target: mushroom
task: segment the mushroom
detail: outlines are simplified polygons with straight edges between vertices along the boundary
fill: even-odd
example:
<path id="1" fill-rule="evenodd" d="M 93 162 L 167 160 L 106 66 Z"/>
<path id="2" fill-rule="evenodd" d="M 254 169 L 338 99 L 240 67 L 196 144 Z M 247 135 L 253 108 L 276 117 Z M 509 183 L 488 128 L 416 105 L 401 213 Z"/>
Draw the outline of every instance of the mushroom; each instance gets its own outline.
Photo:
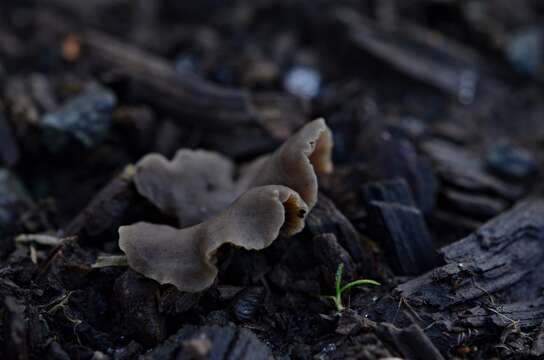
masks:
<path id="1" fill-rule="evenodd" d="M 138 272 L 163 284 L 172 284 L 182 291 L 197 292 L 211 286 L 217 274 L 216 252 L 225 243 L 251 250 L 260 250 L 270 245 L 281 232 L 288 236 L 303 230 L 305 216 L 317 201 L 318 186 L 316 172 L 332 172 L 331 152 L 332 146 L 332 135 L 322 118 L 307 124 L 271 154 L 262 157 L 240 169 L 238 179 L 234 180 L 237 169 L 231 160 L 219 154 L 203 150 L 180 149 L 171 162 L 157 154 L 148 154 L 136 166 L 134 182 L 139 193 L 159 208 L 163 213 L 177 217 L 181 228 L 142 222 L 119 228 L 119 246 L 126 255 L 129 266 Z"/>
<path id="2" fill-rule="evenodd" d="M 299 193 L 310 209 L 317 203 L 318 188 L 317 173 L 330 173 L 333 169 L 331 155 L 333 143 L 331 131 L 326 125 L 324 119 L 317 119 L 304 126 L 272 154 L 261 157 L 245 167 L 237 184 L 237 192 L 242 192 L 252 187 L 270 184 L 277 184 L 287 186 Z"/>
<path id="3" fill-rule="evenodd" d="M 216 260 L 216 252 L 224 244 L 230 244 L 250 250 L 258 250 L 268 247 L 278 236 L 281 232 L 289 236 L 301 231 L 304 226 L 304 217 L 308 211 L 308 207 L 297 192 L 284 186 L 270 185 L 269 186 L 255 187 L 246 192 L 227 208 L 216 216 L 202 223 L 183 229 L 141 222 L 133 225 L 123 226 L 119 229 L 120 238 L 119 245 L 127 256 L 129 266 L 146 277 L 153 279 L 162 284 L 172 284 L 182 291 L 195 292 L 201 291 L 212 285 L 217 274 Z"/>
<path id="4" fill-rule="evenodd" d="M 136 166 L 134 182 L 139 193 L 149 200 L 165 214 L 178 217 L 180 227 L 195 225 L 212 216 L 217 214 L 231 204 L 236 197 L 235 187 L 233 182 L 234 170 L 234 165 L 231 160 L 217 153 L 203 150 L 180 149 L 171 162 L 167 160 L 160 154 L 150 154 L 143 157 Z"/>
<path id="5" fill-rule="evenodd" d="M 197 224 L 225 209 L 232 201 L 252 187 L 267 185 L 284 185 L 299 193 L 310 209 L 314 206 L 317 200 L 318 186 L 316 172 L 326 173 L 332 171 L 331 150 L 333 145 L 331 132 L 323 119 L 317 119 L 305 125 L 273 153 L 259 158 L 241 169 L 238 181 L 234 182 L 235 166 L 231 160 L 217 153 L 201 150 L 180 149 L 170 162 L 158 154 L 151 154 L 144 157 L 136 166 L 136 173 L 134 179 L 138 192 L 166 214 L 176 216 L 181 227 Z"/>

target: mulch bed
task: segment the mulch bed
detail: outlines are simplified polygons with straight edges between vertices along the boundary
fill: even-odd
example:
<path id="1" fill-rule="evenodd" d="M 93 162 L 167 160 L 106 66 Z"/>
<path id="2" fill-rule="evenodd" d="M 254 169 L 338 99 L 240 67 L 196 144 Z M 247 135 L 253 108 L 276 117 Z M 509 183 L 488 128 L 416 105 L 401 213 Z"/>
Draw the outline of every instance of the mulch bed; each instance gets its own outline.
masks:
<path id="1" fill-rule="evenodd" d="M 3 0 L 0 11 L 0 358 L 10 360 L 43 359 L 425 359 L 542 359 L 544 355 L 544 205 L 540 179 L 543 162 L 544 117 L 544 5 L 538 0 L 443 1 L 207 0 L 195 1 Z M 175 223 L 138 194 L 127 172 L 144 154 L 155 152 L 171 158 L 178 148 L 203 148 L 219 152 L 241 164 L 273 150 L 302 125 L 317 117 L 325 118 L 334 135 L 334 173 L 319 177 L 320 197 L 307 219 L 305 229 L 293 238 L 280 238 L 264 251 L 220 248 L 217 283 L 201 293 L 188 293 L 149 280 L 125 266 L 93 267 L 102 255 L 119 255 L 117 228 L 139 221 Z M 343 282 L 364 278 L 379 281 L 381 286 L 355 286 L 343 295 L 345 309 L 339 313 L 326 295 L 333 295 L 338 264 L 344 264 Z"/>

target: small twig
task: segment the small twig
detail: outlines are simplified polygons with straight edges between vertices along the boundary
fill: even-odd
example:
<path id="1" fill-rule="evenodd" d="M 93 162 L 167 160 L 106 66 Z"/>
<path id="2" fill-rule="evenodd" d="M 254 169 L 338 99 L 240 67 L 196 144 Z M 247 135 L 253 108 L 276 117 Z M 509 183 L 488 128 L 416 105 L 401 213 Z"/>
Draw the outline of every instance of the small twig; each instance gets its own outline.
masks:
<path id="1" fill-rule="evenodd" d="M 404 304 L 409 310 L 419 321 L 423 322 L 423 320 L 415 310 L 408 302 L 406 298 L 403 296 L 401 296 L 400 303 Z"/>
<path id="2" fill-rule="evenodd" d="M 114 267 L 115 266 L 123 267 L 128 265 L 127 257 L 124 255 L 104 255 L 102 256 L 98 256 L 95 262 L 90 266 L 93 268 Z"/>
<path id="3" fill-rule="evenodd" d="M 518 330 L 519 330 L 519 320 L 515 320 L 502 313 L 497 310 L 490 307 L 487 307 L 488 310 L 496 314 L 500 317 L 504 319 L 509 322 L 510 322 L 509 326 L 512 326 L 513 329 Z"/>
<path id="4" fill-rule="evenodd" d="M 490 303 L 494 306 L 496 306 L 494 296 L 481 286 L 478 284 L 474 278 L 472 278 L 472 283 L 473 281 L 474 286 L 480 290 L 489 297 Z"/>
<path id="5" fill-rule="evenodd" d="M 29 245 L 30 255 L 31 260 L 34 264 L 38 264 L 38 255 L 36 245 L 48 246 L 55 247 L 42 265 L 41 270 L 39 268 L 36 276 L 39 278 L 43 271 L 47 270 L 50 264 L 50 262 L 66 241 L 73 240 L 77 238 L 73 236 L 71 237 L 60 237 L 51 235 L 43 234 L 19 234 L 15 239 L 15 243 L 22 245 Z"/>
<path id="6" fill-rule="evenodd" d="M 33 264 L 37 264 L 38 262 L 38 256 L 36 248 L 32 243 L 30 246 L 30 257 Z"/>
<path id="7" fill-rule="evenodd" d="M 62 254 L 62 250 L 65 246 L 64 242 L 62 242 L 52 250 L 47 257 L 38 268 L 35 273 L 34 276 L 34 280 L 36 281 L 42 278 L 48 271 L 50 267 L 53 262 L 59 255 L 60 254 Z"/>
<path id="8" fill-rule="evenodd" d="M 77 318 L 73 317 L 67 313 L 68 305 L 72 291 L 62 295 L 58 298 L 55 299 L 50 303 L 44 306 L 47 307 L 51 307 L 47 311 L 48 314 L 53 315 L 59 310 L 61 310 L 64 316 L 73 326 L 73 331 L 76 338 L 79 344 L 82 344 L 77 331 L 78 327 L 84 322 Z"/>
<path id="9" fill-rule="evenodd" d="M 23 244 L 36 243 L 41 245 L 50 246 L 56 246 L 62 243 L 62 241 L 66 239 L 55 236 L 43 234 L 19 234 L 15 239 L 15 244 Z"/>

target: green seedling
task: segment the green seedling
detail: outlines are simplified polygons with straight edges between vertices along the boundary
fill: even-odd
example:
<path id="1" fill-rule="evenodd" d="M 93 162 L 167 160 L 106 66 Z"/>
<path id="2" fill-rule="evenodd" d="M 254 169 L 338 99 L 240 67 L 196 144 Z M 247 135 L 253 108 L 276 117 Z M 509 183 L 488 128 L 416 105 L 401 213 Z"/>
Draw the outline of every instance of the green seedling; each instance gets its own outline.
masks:
<path id="1" fill-rule="evenodd" d="M 347 290 L 355 286 L 364 285 L 373 285 L 380 286 L 381 284 L 376 281 L 368 279 L 361 279 L 355 280 L 346 284 L 342 287 L 342 279 L 344 264 L 340 263 L 337 269 L 335 279 L 335 295 L 325 296 L 325 298 L 332 300 L 338 312 L 342 312 L 345 308 L 342 302 L 342 294 Z"/>

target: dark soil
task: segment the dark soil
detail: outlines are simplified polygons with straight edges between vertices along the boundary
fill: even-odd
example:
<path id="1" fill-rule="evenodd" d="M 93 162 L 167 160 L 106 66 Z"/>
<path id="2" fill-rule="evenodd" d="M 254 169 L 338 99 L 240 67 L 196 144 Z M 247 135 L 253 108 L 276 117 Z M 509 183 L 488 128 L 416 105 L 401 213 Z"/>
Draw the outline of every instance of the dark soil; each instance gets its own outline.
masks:
<path id="1" fill-rule="evenodd" d="M 182 1 L 168 0 L 3 0 L 0 6 L 0 359 L 377 359 L 544 359 L 544 201 L 541 190 L 544 136 L 544 5 L 538 0 L 441 1 L 219 0 Z M 171 157 L 178 148 L 203 148 L 217 151 L 242 163 L 274 149 L 305 122 L 323 116 L 334 133 L 334 174 L 321 177 L 319 202 L 308 216 L 304 231 L 290 239 L 279 238 L 270 248 L 260 252 L 221 248 L 217 283 L 202 293 L 184 293 L 171 286 L 162 286 L 124 267 L 94 267 L 99 255 L 119 255 L 117 230 L 120 225 L 143 221 L 173 223 L 138 194 L 126 173 L 140 157 L 152 151 Z M 324 295 L 333 295 L 337 264 L 344 263 L 344 282 L 361 278 L 377 279 L 383 286 L 355 286 L 344 295 L 345 310 L 339 313 Z"/>

